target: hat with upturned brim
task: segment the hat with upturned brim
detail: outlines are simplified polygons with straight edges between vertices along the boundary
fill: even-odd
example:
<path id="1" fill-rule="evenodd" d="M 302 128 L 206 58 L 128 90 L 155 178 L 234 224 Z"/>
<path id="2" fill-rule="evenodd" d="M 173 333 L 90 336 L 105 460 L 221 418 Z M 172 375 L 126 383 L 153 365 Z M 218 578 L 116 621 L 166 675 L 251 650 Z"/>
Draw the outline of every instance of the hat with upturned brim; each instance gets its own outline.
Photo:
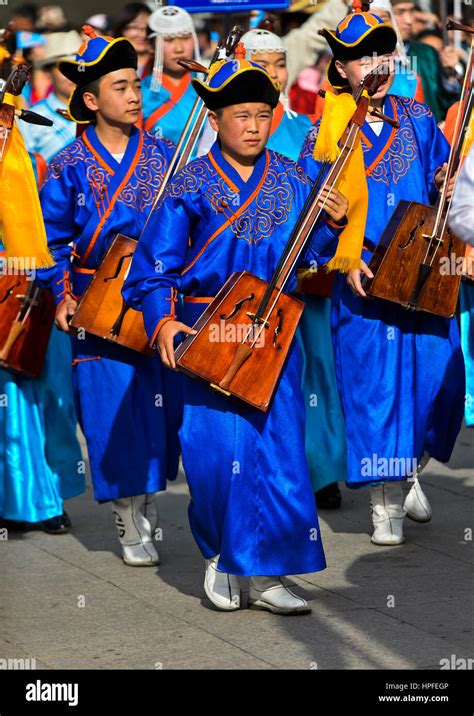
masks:
<path id="1" fill-rule="evenodd" d="M 82 91 L 86 86 L 109 73 L 121 69 L 137 69 L 138 63 L 137 53 L 130 41 L 124 37 L 114 38 L 103 36 L 97 36 L 92 27 L 83 25 L 83 31 L 89 38 L 78 50 L 75 59 L 61 60 L 58 65 L 61 73 L 77 85 L 69 99 L 68 109 L 71 117 L 75 122 L 80 124 L 89 123 L 95 119 L 95 113 L 87 108 L 83 100 Z"/>
<path id="2" fill-rule="evenodd" d="M 345 61 L 360 59 L 367 56 L 390 54 L 394 52 L 397 42 L 397 35 L 390 22 L 384 22 L 377 14 L 366 12 L 355 12 L 346 16 L 337 26 L 336 31 L 325 28 L 318 32 L 325 37 L 332 51 L 333 55 L 328 67 L 327 74 L 328 80 L 334 89 L 343 89 L 349 86 L 348 80 L 342 77 L 335 65 L 336 60 Z"/>
<path id="3" fill-rule="evenodd" d="M 273 110 L 279 102 L 280 92 L 279 84 L 273 81 L 267 71 L 256 63 L 243 59 L 234 60 L 220 61 L 211 66 L 206 83 L 196 78 L 191 79 L 193 86 L 198 95 L 202 98 L 207 108 L 211 110 L 220 109 L 231 105 L 247 103 L 264 103 L 269 105 Z"/>
<path id="4" fill-rule="evenodd" d="M 60 61 L 65 60 L 74 60 L 82 41 L 80 35 L 75 30 L 67 32 L 54 32 L 47 35 L 42 57 L 34 62 L 34 67 L 40 69 L 55 65 Z"/>

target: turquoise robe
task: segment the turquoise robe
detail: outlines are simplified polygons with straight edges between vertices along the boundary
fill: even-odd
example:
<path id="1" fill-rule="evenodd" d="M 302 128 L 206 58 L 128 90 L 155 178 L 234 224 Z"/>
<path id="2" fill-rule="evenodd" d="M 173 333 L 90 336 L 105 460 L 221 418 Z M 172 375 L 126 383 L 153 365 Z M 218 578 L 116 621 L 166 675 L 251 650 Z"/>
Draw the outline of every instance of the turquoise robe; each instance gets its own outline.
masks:
<path id="1" fill-rule="evenodd" d="M 63 511 L 63 501 L 81 495 L 85 489 L 85 473 L 80 446 L 76 435 L 77 421 L 71 384 L 71 354 L 70 343 L 66 335 L 53 326 L 41 375 L 36 379 L 31 379 L 0 369 L 0 393 L 2 406 L 0 410 L 0 515 L 5 519 L 21 522 L 36 523 L 61 515 Z M 36 177 L 36 155 L 30 154 Z"/>
<path id="2" fill-rule="evenodd" d="M 143 127 L 155 136 L 167 138 L 177 144 L 192 110 L 195 101 L 198 97 L 191 83 L 191 73 L 186 73 L 178 86 L 172 85 L 163 75 L 163 83 L 160 88 L 159 92 L 152 92 L 151 87 L 151 75 L 147 76 L 142 82 L 143 120 Z M 194 150 L 191 159 L 195 156 Z"/>

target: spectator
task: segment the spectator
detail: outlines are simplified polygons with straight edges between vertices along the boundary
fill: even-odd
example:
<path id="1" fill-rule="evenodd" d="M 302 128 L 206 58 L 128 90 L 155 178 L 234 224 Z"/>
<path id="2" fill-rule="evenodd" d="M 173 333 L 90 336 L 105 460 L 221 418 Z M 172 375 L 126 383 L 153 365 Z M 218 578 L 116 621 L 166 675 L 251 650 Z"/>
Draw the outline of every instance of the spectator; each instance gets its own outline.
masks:
<path id="1" fill-rule="evenodd" d="M 438 54 L 442 67 L 442 86 L 447 96 L 451 98 L 450 105 L 459 96 L 465 71 L 465 66 L 463 62 L 465 55 L 464 51 L 456 48 L 450 45 L 444 45 L 441 31 L 438 29 L 426 29 L 417 36 L 417 41 L 433 47 Z"/>
<path id="2" fill-rule="evenodd" d="M 450 104 L 457 98 L 446 91 L 443 85 L 443 69 L 439 56 L 435 49 L 424 43 L 420 42 L 414 38 L 413 27 L 415 4 L 410 0 L 392 0 L 393 13 L 408 56 L 416 59 L 416 65 L 412 68 L 420 75 L 426 102 L 432 111 L 438 123 L 443 119 Z"/>
<path id="3" fill-rule="evenodd" d="M 57 5 L 47 5 L 39 8 L 36 24 L 36 29 L 37 29 L 43 32 L 55 32 L 63 30 L 67 28 L 67 21 L 63 9 Z"/>
<path id="4" fill-rule="evenodd" d="M 112 37 L 126 37 L 133 44 L 138 56 L 138 63 L 137 74 L 142 79 L 146 76 L 151 73 L 152 65 L 152 46 L 148 39 L 148 22 L 151 12 L 145 4 L 138 2 L 133 2 L 124 6 L 116 20 L 112 30 Z"/>
<path id="5" fill-rule="evenodd" d="M 55 122 L 52 127 L 47 127 L 21 122 L 21 129 L 28 151 L 41 154 L 47 162 L 76 137 L 76 125 L 72 122 L 57 113 L 57 109 L 67 110 L 69 97 L 73 90 L 75 85 L 62 74 L 57 66 L 58 61 L 66 59 L 74 59 L 81 44 L 81 38 L 75 30 L 67 33 L 62 32 L 50 34 L 44 47 L 44 57 L 35 64 L 47 74 L 52 85 L 52 92 L 44 99 L 32 106 L 33 110 Z"/>
<path id="6" fill-rule="evenodd" d="M 308 20 L 299 27 L 294 28 L 282 38 L 286 49 L 289 70 L 288 87 L 291 87 L 301 70 L 314 65 L 321 53 L 327 51 L 327 44 L 324 38 L 319 34 L 319 30 L 325 27 L 335 30 L 336 24 L 346 16 L 348 8 L 344 0 L 327 0 L 327 2 L 315 4 L 308 2 L 297 2 L 296 7 L 301 10 L 303 6 L 315 8 Z"/>

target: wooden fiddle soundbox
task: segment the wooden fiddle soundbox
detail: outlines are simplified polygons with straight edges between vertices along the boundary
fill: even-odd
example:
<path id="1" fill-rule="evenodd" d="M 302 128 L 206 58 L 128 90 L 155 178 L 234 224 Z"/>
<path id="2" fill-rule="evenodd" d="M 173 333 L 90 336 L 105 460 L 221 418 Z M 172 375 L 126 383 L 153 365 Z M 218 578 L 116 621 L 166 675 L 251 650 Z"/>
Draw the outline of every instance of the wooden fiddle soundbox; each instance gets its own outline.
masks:
<path id="1" fill-rule="evenodd" d="M 0 368 L 31 378 L 36 378 L 40 376 L 54 320 L 56 308 L 52 294 L 48 291 L 38 287 L 24 275 L 9 275 L 0 277 Z"/>
<path id="2" fill-rule="evenodd" d="M 122 235 L 117 235 L 108 249 L 100 265 L 81 298 L 75 313 L 69 324 L 76 333 L 81 330 L 110 342 L 139 352 L 151 354 L 144 326 L 142 313 L 129 307 L 122 298 L 121 291 L 138 241 Z"/>
<path id="3" fill-rule="evenodd" d="M 397 206 L 373 253 L 369 266 L 374 275 L 372 279 L 364 276 L 362 284 L 367 295 L 397 303 L 407 309 L 427 312 L 444 317 L 451 317 L 455 314 L 462 273 L 456 270 L 465 255 L 466 245 L 455 237 L 444 221 L 444 231 L 438 231 L 438 209 L 415 202 L 400 201 Z"/>
<path id="4" fill-rule="evenodd" d="M 211 387 L 227 396 L 232 396 L 264 412 L 268 410 L 272 396 L 292 342 L 304 305 L 303 301 L 280 291 L 275 286 L 268 299 L 278 307 L 263 318 L 257 316 L 269 283 L 245 271 L 232 274 L 194 325 L 197 334 L 186 338 L 175 351 L 175 359 L 180 370 L 191 377 L 204 379 Z M 270 362 L 272 370 L 267 370 Z"/>

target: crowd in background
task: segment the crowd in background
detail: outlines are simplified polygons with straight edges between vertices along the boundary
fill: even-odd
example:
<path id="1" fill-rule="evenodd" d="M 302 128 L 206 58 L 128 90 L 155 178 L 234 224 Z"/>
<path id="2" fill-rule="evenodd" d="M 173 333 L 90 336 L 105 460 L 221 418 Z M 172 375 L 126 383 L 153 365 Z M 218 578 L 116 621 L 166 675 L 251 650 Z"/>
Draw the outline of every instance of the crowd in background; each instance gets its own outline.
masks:
<path id="1" fill-rule="evenodd" d="M 458 99 L 467 59 L 468 38 L 461 33 L 445 32 L 440 15 L 433 10 L 423 9 L 409 0 L 396 0 L 391 4 L 386 0 L 373 0 L 370 10 L 396 23 L 400 39 L 399 51 L 410 59 L 410 69 L 419 77 L 420 87 L 416 98 L 426 101 L 440 124 L 444 121 L 448 108 Z M 292 70 L 289 93 L 291 108 L 299 112 L 313 114 L 317 105 L 317 93 L 324 80 L 330 52 L 324 39 L 317 35 L 317 30 L 332 16 L 334 26 L 348 10 L 347 3 L 342 0 L 328 0 L 319 4 L 300 2 L 294 3 L 288 12 L 272 13 L 274 32 L 285 37 L 290 55 L 294 55 L 289 64 Z M 45 36 L 52 33 L 82 30 L 69 22 L 62 8 L 58 5 L 41 6 L 30 3 L 12 9 L 10 16 L 14 33 L 9 49 L 21 52 L 34 66 L 33 78 L 24 96 L 29 105 L 35 104 L 49 95 L 60 79 L 51 75 L 56 71 L 55 64 L 46 64 L 44 60 Z M 142 79 L 152 72 L 154 44 L 148 25 L 151 10 L 146 4 L 134 2 L 124 6 L 112 16 L 100 13 L 84 18 L 83 22 L 92 26 L 97 33 L 114 37 L 125 36 L 132 42 L 139 56 L 139 74 Z M 249 15 L 193 14 L 202 60 L 209 60 L 218 40 L 230 27 L 230 22 L 239 24 L 248 29 Z M 474 7 L 463 3 L 463 17 L 459 19 L 468 25 L 473 23 Z M 250 24 L 255 27 L 263 13 L 254 12 L 250 13 Z M 59 89 L 64 97 L 71 89 L 66 80 Z M 453 6 L 448 2 L 448 17 L 452 16 Z M 424 9 L 431 3 L 424 2 Z"/>

